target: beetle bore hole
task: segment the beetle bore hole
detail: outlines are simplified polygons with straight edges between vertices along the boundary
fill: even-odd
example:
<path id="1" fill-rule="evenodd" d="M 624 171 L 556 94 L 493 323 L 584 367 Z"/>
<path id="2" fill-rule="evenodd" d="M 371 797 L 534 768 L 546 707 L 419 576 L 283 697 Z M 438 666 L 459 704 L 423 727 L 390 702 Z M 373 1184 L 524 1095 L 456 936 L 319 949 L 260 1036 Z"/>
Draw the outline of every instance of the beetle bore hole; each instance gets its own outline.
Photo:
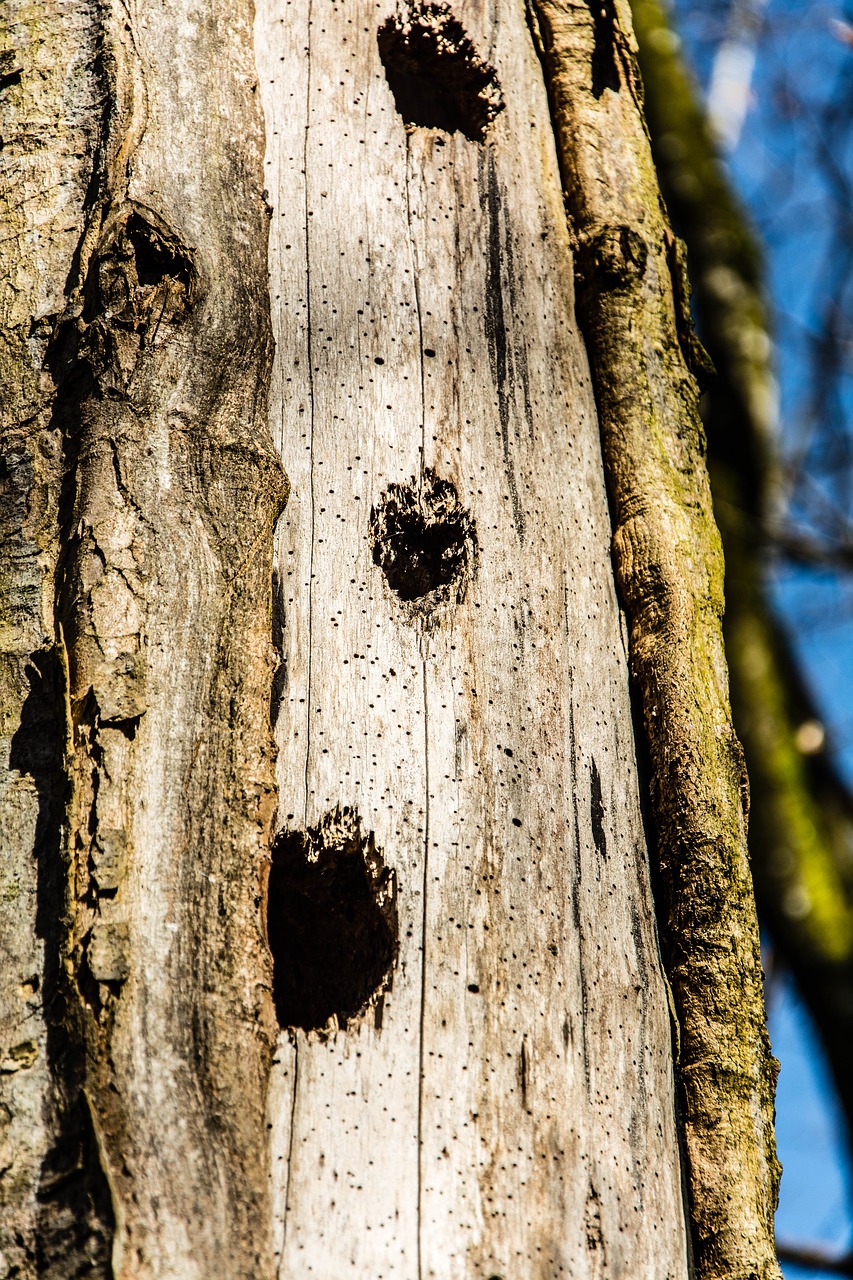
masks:
<path id="1" fill-rule="evenodd" d="M 267 932 L 273 959 L 273 998 L 281 1027 L 326 1031 L 333 1016 L 342 1029 L 389 989 L 398 947 L 398 923 L 395 873 L 386 866 L 371 833 L 363 830 L 357 811 L 345 807 L 326 814 L 317 827 L 280 832 L 273 845 L 268 898 Z"/>

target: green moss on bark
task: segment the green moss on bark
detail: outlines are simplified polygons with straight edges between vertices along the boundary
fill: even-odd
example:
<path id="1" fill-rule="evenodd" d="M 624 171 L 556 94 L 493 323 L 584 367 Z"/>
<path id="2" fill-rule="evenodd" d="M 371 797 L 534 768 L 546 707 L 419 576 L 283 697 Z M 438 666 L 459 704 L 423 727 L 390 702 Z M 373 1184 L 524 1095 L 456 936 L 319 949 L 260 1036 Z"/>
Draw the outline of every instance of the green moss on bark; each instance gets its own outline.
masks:
<path id="1" fill-rule="evenodd" d="M 666 201 L 687 244 L 696 288 L 695 303 L 701 333 L 718 370 L 703 403 L 715 510 L 727 554 L 725 631 L 734 718 L 744 748 L 751 782 L 750 849 L 759 903 L 779 955 L 795 975 L 826 1045 L 849 1125 L 853 1117 L 853 903 L 850 879 L 853 815 L 849 798 L 821 758 L 806 757 L 798 744 L 798 729 L 816 713 L 799 679 L 784 636 L 767 603 L 764 578 L 764 523 L 775 489 L 775 388 L 760 250 L 717 157 L 707 122 L 659 0 L 632 0 L 651 138 Z"/>
<path id="2" fill-rule="evenodd" d="M 757 923 L 746 845 L 747 786 L 741 750 L 732 725 L 722 633 L 723 563 L 705 463 L 696 373 L 703 363 L 685 317 L 680 259 L 663 208 L 645 126 L 629 13 L 621 4 L 608 17 L 608 40 L 603 48 L 601 26 L 588 6 L 540 0 L 535 6 L 570 216 L 576 242 L 577 311 L 589 348 L 613 518 L 616 579 L 630 620 L 632 672 L 639 692 L 651 766 L 651 803 L 662 889 L 661 930 L 665 960 L 679 1021 L 687 1184 L 697 1274 L 705 1280 L 780 1276 L 772 1235 L 778 1176 L 773 1133 L 774 1069 L 766 1031 Z M 602 82 L 600 59 L 606 55 L 612 64 Z"/>

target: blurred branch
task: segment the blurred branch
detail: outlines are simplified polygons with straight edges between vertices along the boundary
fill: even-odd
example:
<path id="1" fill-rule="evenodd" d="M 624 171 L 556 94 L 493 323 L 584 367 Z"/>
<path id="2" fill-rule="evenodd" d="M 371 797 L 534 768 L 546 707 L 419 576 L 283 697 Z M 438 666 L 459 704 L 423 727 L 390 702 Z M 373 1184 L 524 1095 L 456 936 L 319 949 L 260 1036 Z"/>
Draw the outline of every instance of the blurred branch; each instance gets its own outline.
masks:
<path id="1" fill-rule="evenodd" d="M 820 568 L 848 571 L 853 570 L 853 542 L 823 541 L 797 531 L 767 525 L 763 531 L 769 553 L 783 557 L 792 564 L 809 565 Z"/>
<path id="2" fill-rule="evenodd" d="M 687 243 L 699 332 L 718 373 L 705 398 L 704 416 L 715 510 L 726 553 L 726 641 L 735 724 L 744 746 L 751 786 L 750 848 L 759 907 L 778 954 L 793 975 L 824 1041 L 849 1129 L 853 1133 L 853 801 L 824 757 L 805 748 L 802 725 L 820 720 L 766 593 L 767 536 L 781 486 L 776 451 L 776 395 L 760 250 L 720 163 L 706 118 L 659 0 L 632 0 L 646 99 L 646 112 L 661 183 L 675 229 Z M 829 545 L 792 539 L 789 547 L 803 555 Z"/>
<path id="3" fill-rule="evenodd" d="M 707 112 L 712 132 L 724 152 L 733 151 L 739 140 L 748 108 L 758 38 L 768 0 L 731 0 L 725 35 L 719 46 L 714 60 L 708 94 Z"/>
<path id="4" fill-rule="evenodd" d="M 853 1277 L 853 1251 L 840 1256 L 831 1254 L 815 1246 L 800 1246 L 790 1242 L 777 1242 L 777 1254 L 780 1262 L 795 1265 L 805 1269 L 822 1271 L 831 1274 Z"/>

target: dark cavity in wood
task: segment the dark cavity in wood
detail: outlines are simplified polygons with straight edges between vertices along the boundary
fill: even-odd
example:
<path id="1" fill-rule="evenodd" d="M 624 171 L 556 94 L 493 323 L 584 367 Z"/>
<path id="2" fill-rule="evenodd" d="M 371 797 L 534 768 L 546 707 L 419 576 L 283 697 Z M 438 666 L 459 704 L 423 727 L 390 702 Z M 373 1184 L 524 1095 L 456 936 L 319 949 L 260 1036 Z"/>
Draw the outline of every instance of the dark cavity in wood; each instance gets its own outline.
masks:
<path id="1" fill-rule="evenodd" d="M 404 601 L 426 600 L 430 603 L 461 599 L 466 578 L 477 552 L 477 539 L 473 519 L 461 503 L 454 485 L 427 468 L 420 482 L 413 478 L 407 485 L 390 484 L 370 514 L 370 532 L 373 560 L 383 571 L 392 590 Z"/>
<path id="2" fill-rule="evenodd" d="M 268 938 L 274 965 L 273 996 L 280 1026 L 322 1032 L 334 1016 L 342 1029 L 389 990 L 398 949 L 398 918 L 395 874 L 385 864 L 371 832 L 364 832 L 356 810 L 345 807 L 326 814 L 317 827 L 279 833 L 273 845 L 268 900 Z"/>
<path id="3" fill-rule="evenodd" d="M 495 69 L 481 59 L 462 25 L 444 3 L 431 2 L 415 4 L 385 20 L 378 32 L 379 52 L 397 109 L 407 125 L 461 132 L 472 141 L 482 142 L 493 119 L 505 107 Z"/>
<path id="4" fill-rule="evenodd" d="M 153 317 L 159 323 L 180 318 L 194 299 L 196 273 L 189 252 L 153 212 L 134 205 L 125 206 L 107 230 L 86 281 L 83 319 L 89 322 L 101 317 L 121 327 L 138 330 Z"/>
<path id="5" fill-rule="evenodd" d="M 591 65 L 592 75 L 592 92 L 595 99 L 600 99 L 605 89 L 609 89 L 614 92 L 619 92 L 620 82 L 616 45 L 617 19 L 615 9 L 614 0 L 590 0 L 589 6 L 594 26 L 594 45 Z"/>

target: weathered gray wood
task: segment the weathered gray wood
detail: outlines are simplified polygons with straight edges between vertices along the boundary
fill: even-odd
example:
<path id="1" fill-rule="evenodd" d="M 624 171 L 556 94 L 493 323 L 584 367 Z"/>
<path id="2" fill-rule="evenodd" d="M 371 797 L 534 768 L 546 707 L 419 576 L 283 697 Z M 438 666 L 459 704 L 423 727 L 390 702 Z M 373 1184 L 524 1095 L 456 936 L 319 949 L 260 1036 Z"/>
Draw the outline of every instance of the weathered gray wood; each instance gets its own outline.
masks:
<path id="1" fill-rule="evenodd" d="M 280 827 L 304 829 L 338 806 L 354 806 L 397 875 L 401 950 L 378 1030 L 372 1010 L 345 1031 L 282 1033 L 269 1098 L 279 1277 L 622 1277 L 685 1277 L 685 1234 L 674 1120 L 669 1021 L 655 938 L 631 730 L 627 669 L 610 564 L 610 532 L 589 374 L 572 307 L 570 252 L 544 89 L 521 3 L 454 6 L 481 54 L 497 68 L 505 104 L 484 143 L 426 128 L 405 131 L 378 57 L 377 32 L 391 5 L 260 2 L 255 41 L 267 128 L 266 178 L 271 206 L 271 293 L 277 342 L 271 425 L 294 489 L 277 541 L 286 679 L 277 723 Z M 395 596 L 370 554 L 369 513 L 390 483 L 422 482 L 425 467 L 452 481 L 475 520 L 480 551 L 463 599 L 420 610 Z"/>

